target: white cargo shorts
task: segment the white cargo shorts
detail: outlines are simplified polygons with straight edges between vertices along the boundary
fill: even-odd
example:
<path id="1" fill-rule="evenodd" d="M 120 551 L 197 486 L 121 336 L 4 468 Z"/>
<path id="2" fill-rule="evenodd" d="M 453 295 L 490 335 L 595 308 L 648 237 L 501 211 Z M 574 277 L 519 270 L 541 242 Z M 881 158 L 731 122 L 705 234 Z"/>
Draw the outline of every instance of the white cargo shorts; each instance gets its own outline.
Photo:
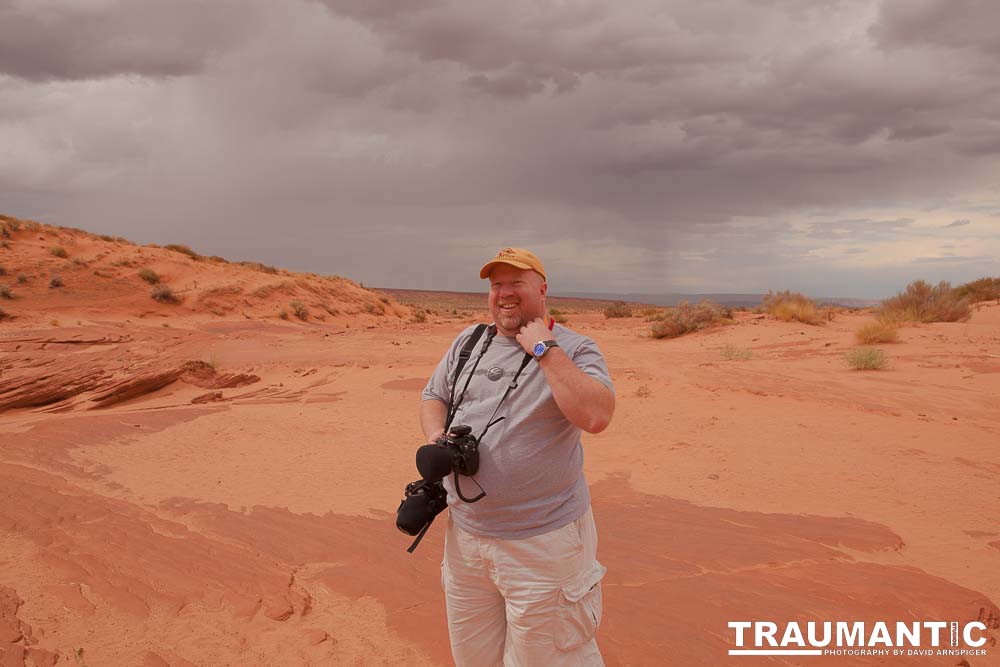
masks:
<path id="1" fill-rule="evenodd" d="M 596 560 L 597 534 L 592 509 L 564 527 L 537 536 L 516 540 L 481 537 L 459 529 L 449 517 L 442 568 L 442 583 L 445 593 L 451 649 L 457 667 L 551 667 L 604 666 L 595 638 L 602 614 L 601 580 L 607 569 Z"/>

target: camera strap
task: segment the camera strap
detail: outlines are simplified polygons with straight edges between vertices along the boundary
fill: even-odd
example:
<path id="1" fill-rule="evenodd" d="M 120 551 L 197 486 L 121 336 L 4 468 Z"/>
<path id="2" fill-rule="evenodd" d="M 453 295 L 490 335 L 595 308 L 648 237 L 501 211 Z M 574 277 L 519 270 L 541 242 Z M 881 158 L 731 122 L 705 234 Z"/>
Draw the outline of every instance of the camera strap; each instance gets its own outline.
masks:
<path id="1" fill-rule="evenodd" d="M 480 361 L 485 354 L 497 332 L 495 325 L 488 325 L 480 323 L 475 328 L 461 350 L 456 365 L 449 398 L 447 418 L 443 430 L 447 432 L 457 413 L 459 407 L 464 399 L 466 391 Z M 467 378 L 457 402 L 455 400 L 455 390 L 464 367 L 471 356 L 473 349 L 486 329 L 489 330 L 482 349 L 473 366 Z"/>
<path id="2" fill-rule="evenodd" d="M 517 389 L 517 381 L 521 373 L 534 356 L 526 353 L 519 368 L 512 379 L 494 410 L 486 426 L 477 440 L 481 443 L 489 428 L 503 420 L 505 416 L 494 419 L 501 406 L 512 390 Z M 486 496 L 486 493 L 474 478 L 472 478 L 480 490 L 480 494 L 473 498 L 466 498 L 461 492 L 458 472 L 454 471 L 454 481 L 457 495 L 464 501 L 470 503 L 474 503 Z"/>

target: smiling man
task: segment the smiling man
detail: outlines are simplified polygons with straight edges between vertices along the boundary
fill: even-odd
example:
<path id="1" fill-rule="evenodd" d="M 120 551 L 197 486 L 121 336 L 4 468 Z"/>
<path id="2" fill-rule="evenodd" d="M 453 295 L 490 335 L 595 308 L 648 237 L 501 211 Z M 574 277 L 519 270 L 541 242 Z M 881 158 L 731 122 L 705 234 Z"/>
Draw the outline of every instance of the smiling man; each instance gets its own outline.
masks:
<path id="1" fill-rule="evenodd" d="M 601 580 L 606 570 L 596 559 L 597 536 L 583 465 L 581 432 L 598 433 L 606 428 L 615 409 L 613 386 L 602 355 L 592 340 L 552 321 L 546 307 L 547 282 L 543 263 L 528 250 L 506 247 L 482 267 L 480 277 L 490 279 L 489 306 L 494 323 L 476 343 L 459 377 L 453 377 L 461 353 L 476 327 L 463 330 L 439 364 L 422 394 L 421 424 L 428 442 L 435 442 L 445 429 L 451 399 L 457 404 L 452 425 L 468 425 L 479 438 L 480 465 L 474 478 L 463 477 L 463 488 L 479 486 L 485 496 L 470 503 L 457 493 L 452 479 L 447 480 L 449 518 L 442 571 L 452 651 L 457 667 L 603 665 L 595 637 L 601 617 Z"/>

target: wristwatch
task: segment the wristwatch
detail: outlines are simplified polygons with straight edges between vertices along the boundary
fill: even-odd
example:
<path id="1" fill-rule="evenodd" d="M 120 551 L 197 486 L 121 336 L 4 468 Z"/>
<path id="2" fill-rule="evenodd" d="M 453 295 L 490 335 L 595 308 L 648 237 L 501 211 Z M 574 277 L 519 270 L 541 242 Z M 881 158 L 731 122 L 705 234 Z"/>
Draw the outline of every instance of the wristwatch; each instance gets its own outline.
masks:
<path id="1" fill-rule="evenodd" d="M 554 340 L 550 340 L 540 341 L 535 344 L 532 350 L 532 353 L 535 359 L 539 359 L 547 352 L 549 348 L 558 347 L 558 343 Z"/>

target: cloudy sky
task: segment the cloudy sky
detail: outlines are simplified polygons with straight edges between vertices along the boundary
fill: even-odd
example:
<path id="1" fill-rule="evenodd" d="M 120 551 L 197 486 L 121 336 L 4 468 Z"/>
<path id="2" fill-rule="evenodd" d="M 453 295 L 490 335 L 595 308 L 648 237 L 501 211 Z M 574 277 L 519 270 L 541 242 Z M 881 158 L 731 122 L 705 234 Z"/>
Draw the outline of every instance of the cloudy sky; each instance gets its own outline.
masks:
<path id="1" fill-rule="evenodd" d="M 665 292 L 798 290 L 817 296 L 885 297 L 917 278 L 958 282 L 1000 272 L 1000 1 L 982 0 L 503 0 L 0 0 L 0 212 L 151 242 L 188 244 L 200 252 L 346 276 L 372 286 L 482 290 L 477 268 L 504 244 L 532 247 L 547 264 L 551 291 Z"/>

